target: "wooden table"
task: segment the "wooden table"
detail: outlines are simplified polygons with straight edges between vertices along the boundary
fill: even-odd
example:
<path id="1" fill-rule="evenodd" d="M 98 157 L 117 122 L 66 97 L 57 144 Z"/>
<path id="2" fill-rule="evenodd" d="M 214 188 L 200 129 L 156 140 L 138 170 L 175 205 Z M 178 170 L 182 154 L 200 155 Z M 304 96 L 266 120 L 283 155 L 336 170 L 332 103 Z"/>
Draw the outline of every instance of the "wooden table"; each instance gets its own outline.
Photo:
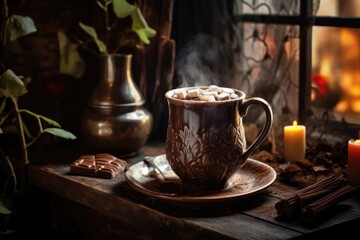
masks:
<path id="1" fill-rule="evenodd" d="M 28 175 L 29 181 L 32 185 L 52 193 L 53 231 L 62 232 L 67 223 L 75 231 L 86 239 L 198 239 L 281 239 L 304 238 L 310 236 L 342 236 L 358 228 L 360 221 L 360 200 L 358 196 L 339 203 L 321 222 L 313 226 L 307 226 L 301 219 L 286 220 L 280 219 L 277 215 L 274 205 L 280 198 L 292 193 L 295 189 L 276 181 L 268 188 L 260 193 L 230 205 L 198 207 L 192 206 L 179 206 L 160 201 L 144 195 L 130 187 L 122 174 L 110 180 L 69 175 L 69 164 L 83 154 L 92 154 L 91 152 L 74 144 L 63 149 L 58 147 L 51 147 L 46 150 L 35 150 L 32 159 L 38 156 L 39 161 L 30 165 Z M 127 159 L 129 166 L 140 161 L 142 156 L 147 155 L 155 156 L 164 153 L 163 143 L 156 143 L 143 147 L 138 156 Z"/>

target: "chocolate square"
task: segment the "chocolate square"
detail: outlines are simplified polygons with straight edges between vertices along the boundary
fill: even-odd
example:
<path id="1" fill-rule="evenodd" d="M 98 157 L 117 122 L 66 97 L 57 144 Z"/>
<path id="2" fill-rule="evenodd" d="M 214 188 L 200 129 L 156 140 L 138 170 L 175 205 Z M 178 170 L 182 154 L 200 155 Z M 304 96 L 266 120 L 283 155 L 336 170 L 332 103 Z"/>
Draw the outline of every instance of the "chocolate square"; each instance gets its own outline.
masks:
<path id="1" fill-rule="evenodd" d="M 101 178 L 110 179 L 125 171 L 127 167 L 127 163 L 123 160 L 106 153 L 91 155 L 86 155 L 82 156 L 78 159 L 73 162 L 70 167 L 70 172 L 71 174 L 88 176 Z"/>

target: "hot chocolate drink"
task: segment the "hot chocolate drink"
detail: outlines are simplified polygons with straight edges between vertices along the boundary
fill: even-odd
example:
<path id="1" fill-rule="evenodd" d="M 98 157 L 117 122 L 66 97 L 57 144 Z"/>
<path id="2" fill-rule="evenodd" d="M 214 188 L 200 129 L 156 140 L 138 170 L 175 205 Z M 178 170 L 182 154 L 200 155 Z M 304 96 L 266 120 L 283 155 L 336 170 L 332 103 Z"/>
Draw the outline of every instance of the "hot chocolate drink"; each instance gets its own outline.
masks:
<path id="1" fill-rule="evenodd" d="M 268 103 L 259 97 L 245 99 L 245 93 L 239 90 L 213 86 L 181 88 L 168 91 L 165 96 L 168 102 L 169 110 L 169 121 L 167 130 L 166 147 L 166 156 L 172 169 L 181 179 L 188 189 L 205 190 L 211 190 L 220 189 L 224 187 L 229 179 L 244 163 L 249 156 L 259 145 L 266 137 L 272 125 L 272 110 Z M 266 114 L 266 121 L 262 131 L 254 142 L 247 149 L 242 119 L 247 111 L 249 106 L 254 104 L 262 107 Z"/>

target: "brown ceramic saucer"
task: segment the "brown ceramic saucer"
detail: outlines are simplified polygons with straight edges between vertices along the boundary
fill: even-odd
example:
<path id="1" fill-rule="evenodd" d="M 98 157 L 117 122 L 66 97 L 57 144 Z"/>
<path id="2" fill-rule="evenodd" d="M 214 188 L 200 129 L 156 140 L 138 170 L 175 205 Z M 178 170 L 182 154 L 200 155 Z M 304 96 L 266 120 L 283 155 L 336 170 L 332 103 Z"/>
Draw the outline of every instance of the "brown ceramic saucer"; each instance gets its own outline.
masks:
<path id="1" fill-rule="evenodd" d="M 189 192 L 184 192 L 178 195 L 170 196 L 171 195 L 162 194 L 160 190 L 163 180 L 159 173 L 148 168 L 148 166 L 142 161 L 129 167 L 125 174 L 127 182 L 135 189 L 140 192 L 151 197 L 175 204 L 186 205 L 221 205 L 233 201 L 245 198 L 257 193 L 269 187 L 276 180 L 276 172 L 271 166 L 256 160 L 249 158 L 241 168 L 230 178 L 226 187 L 220 190 L 199 193 Z M 154 163 L 159 167 L 168 180 L 180 182 L 180 180 L 172 170 L 167 160 L 165 155 L 160 155 L 154 159 Z"/>

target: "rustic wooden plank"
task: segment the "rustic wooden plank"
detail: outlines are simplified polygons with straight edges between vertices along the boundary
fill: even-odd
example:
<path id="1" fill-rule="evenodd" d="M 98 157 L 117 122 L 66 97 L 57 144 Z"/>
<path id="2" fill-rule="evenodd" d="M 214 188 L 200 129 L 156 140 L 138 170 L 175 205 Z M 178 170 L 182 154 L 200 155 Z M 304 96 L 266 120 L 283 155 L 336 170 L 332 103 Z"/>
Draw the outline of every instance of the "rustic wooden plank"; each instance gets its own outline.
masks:
<path id="1" fill-rule="evenodd" d="M 258 219 L 246 216 L 239 214 L 234 214 L 229 216 L 222 216 L 214 218 L 198 218 L 195 220 L 191 219 L 188 221 L 193 221 L 198 224 L 201 224 L 201 226 L 210 228 L 223 233 L 230 236 L 236 236 L 236 239 L 287 239 L 296 237 L 301 236 L 301 232 L 296 232 L 289 229 L 284 228 L 280 226 L 274 225 L 269 224 L 264 221 L 259 221 Z"/>
<path id="2" fill-rule="evenodd" d="M 43 169 L 34 166 L 30 166 L 29 171 L 29 179 L 30 183 L 61 196 L 79 203 L 108 215 L 121 219 L 130 225 L 136 225 L 140 231 L 145 231 L 155 235 L 161 232 L 163 236 L 171 237 L 175 239 L 185 239 L 186 237 L 195 238 L 201 236 L 211 239 L 220 239 L 224 237 L 221 233 L 215 232 L 211 229 L 205 230 L 198 226 L 185 221 L 181 219 L 169 216 L 160 212 L 122 198 L 114 194 L 108 194 L 102 187 L 101 181 L 95 179 L 86 182 L 85 177 L 76 177 L 64 176 L 52 168 L 48 167 Z M 117 184 L 115 180 L 122 182 L 123 176 L 114 179 L 109 182 Z M 59 169 L 62 172 L 67 172 L 62 165 Z M 80 183 L 83 181 L 88 183 L 88 185 Z M 188 233 L 185 237 L 184 233 Z"/>
<path id="3" fill-rule="evenodd" d="M 176 239 L 195 238 L 199 237 L 209 239 L 240 239 L 238 238 L 250 239 L 254 237 L 264 237 L 269 238 L 269 234 L 278 239 L 284 239 L 301 234 L 297 232 L 287 229 L 283 229 L 267 222 L 237 213 L 231 216 L 208 216 L 201 218 L 191 218 L 172 216 L 133 201 L 133 199 L 127 199 L 119 195 L 129 195 L 125 192 L 133 192 L 125 182 L 123 175 L 108 180 L 77 176 L 72 176 L 68 174 L 69 168 L 68 164 L 52 164 L 44 167 L 34 166 L 29 166 L 29 179 L 30 183 L 61 196 L 92 208 L 103 213 L 120 219 L 131 225 L 137 223 L 140 230 L 155 234 L 160 232 L 166 237 L 170 237 Z M 140 196 L 151 204 L 159 208 L 167 206 L 146 197 Z M 274 228 L 279 230 L 275 232 L 267 231 Z M 173 207 L 178 209 L 183 212 L 183 208 Z M 200 209 L 196 214 L 203 214 Z M 255 230 L 258 228 L 264 229 L 264 231 Z M 190 207 L 187 211 L 193 211 Z M 164 223 L 167 227 L 164 230 Z M 221 224 L 225 221 L 226 225 Z M 218 211 L 223 210 L 220 207 Z"/>
<path id="4" fill-rule="evenodd" d="M 108 215 L 87 206 L 72 201 L 68 199 L 53 195 L 51 199 L 51 208 L 52 234 L 58 238 L 55 239 L 79 239 L 96 240 L 100 239 L 104 240 L 109 239 L 157 239 L 148 233 L 141 231 L 130 225 L 125 223 L 119 219 Z"/>
<path id="5" fill-rule="evenodd" d="M 178 206 L 166 203 L 143 195 L 130 187 L 126 182 L 123 174 L 111 179 L 101 179 L 69 175 L 70 163 L 80 155 L 91 153 L 85 148 L 71 145 L 65 152 L 55 148 L 49 148 L 38 153 L 43 162 L 47 162 L 50 164 L 31 165 L 29 169 L 29 179 L 32 184 L 97 211 L 104 215 L 108 215 L 123 221 L 134 229 L 139 229 L 153 235 L 160 231 L 164 233 L 164 238 L 169 237 L 181 239 L 189 236 L 182 236 L 182 232 L 193 232 L 192 237 L 225 238 L 235 239 L 242 238 L 246 239 L 259 238 L 275 238 L 284 239 L 338 228 L 347 223 L 360 220 L 360 202 L 358 197 L 342 202 L 338 211 L 316 226 L 307 226 L 299 220 L 283 220 L 278 218 L 274 205 L 281 198 L 293 193 L 296 189 L 276 181 L 272 186 L 256 196 L 223 206 L 210 207 Z M 126 160 L 129 165 L 136 163 L 145 155 L 155 156 L 165 153 L 164 142 L 149 144 L 142 148 L 139 155 Z M 163 231 L 164 223 L 168 230 Z"/>

